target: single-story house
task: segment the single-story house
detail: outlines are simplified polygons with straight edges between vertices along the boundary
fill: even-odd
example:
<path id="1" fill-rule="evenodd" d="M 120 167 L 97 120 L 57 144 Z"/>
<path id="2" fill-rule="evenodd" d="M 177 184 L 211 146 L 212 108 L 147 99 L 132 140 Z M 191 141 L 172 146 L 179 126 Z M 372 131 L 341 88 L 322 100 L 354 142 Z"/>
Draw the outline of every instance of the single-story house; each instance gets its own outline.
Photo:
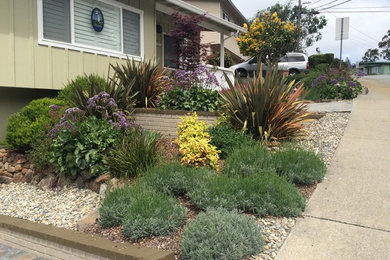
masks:
<path id="1" fill-rule="evenodd" d="M 190 15 L 205 15 L 208 19 L 202 23 L 203 30 L 214 31 L 226 37 L 231 36 L 238 32 L 246 32 L 242 27 L 207 12 L 181 0 L 27 0 L 0 0 L 0 137 L 1 141 L 4 137 L 4 132 L 7 120 L 10 114 L 17 111 L 33 99 L 45 96 L 52 96 L 68 82 L 79 75 L 96 73 L 102 76 L 107 76 L 109 63 L 122 62 L 127 56 L 136 60 L 156 59 L 161 65 L 165 66 L 174 50 L 167 33 L 172 27 L 171 14 L 176 11 Z M 223 40 L 220 49 L 224 48 Z"/>
<path id="2" fill-rule="evenodd" d="M 374 62 L 360 62 L 359 65 L 359 69 L 363 70 L 364 73 L 368 75 L 379 75 L 390 74 L 390 61 L 378 61 Z"/>

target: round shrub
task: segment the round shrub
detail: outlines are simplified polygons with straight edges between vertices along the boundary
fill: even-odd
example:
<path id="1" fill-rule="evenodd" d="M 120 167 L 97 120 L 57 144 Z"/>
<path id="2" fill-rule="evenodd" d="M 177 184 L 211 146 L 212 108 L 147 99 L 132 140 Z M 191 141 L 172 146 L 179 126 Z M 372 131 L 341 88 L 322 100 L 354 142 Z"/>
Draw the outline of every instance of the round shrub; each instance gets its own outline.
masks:
<path id="1" fill-rule="evenodd" d="M 233 150 L 235 148 L 252 141 L 252 139 L 248 136 L 226 124 L 218 124 L 207 129 L 207 131 L 211 137 L 211 144 L 217 147 L 217 149 L 221 151 L 220 158 L 225 159 Z"/>
<path id="2" fill-rule="evenodd" d="M 260 172 L 269 170 L 271 166 L 271 155 L 266 147 L 262 146 L 257 143 L 249 143 L 233 150 L 233 152 L 227 157 L 224 172 L 229 176 L 247 176 L 260 173 Z"/>
<path id="3" fill-rule="evenodd" d="M 215 174 L 215 172 L 206 168 L 194 168 L 178 164 L 180 163 L 173 163 L 160 166 L 158 166 L 151 169 L 145 173 L 141 180 L 144 184 L 153 189 L 168 195 L 177 196 L 183 195 L 186 196 L 188 192 L 192 190 L 202 182 L 206 181 L 207 177 Z"/>
<path id="4" fill-rule="evenodd" d="M 123 222 L 123 234 L 133 241 L 152 236 L 160 236 L 167 235 L 175 231 L 186 222 L 186 217 L 185 208 L 179 204 L 177 200 L 162 193 L 149 190 L 145 191 L 134 194 L 135 196 L 134 201 L 128 205 L 128 210 Z"/>
<path id="5" fill-rule="evenodd" d="M 321 182 L 323 179 L 326 171 L 326 167 L 323 161 L 313 152 L 302 149 L 296 148 L 286 148 L 286 149 L 273 153 L 273 163 L 275 168 L 278 175 L 285 176 L 289 180 L 294 183 L 299 184 L 312 184 L 316 182 Z"/>
<path id="6" fill-rule="evenodd" d="M 7 123 L 5 140 L 7 145 L 10 149 L 14 149 L 24 151 L 31 149 L 33 143 L 40 137 L 46 135 L 49 130 L 53 127 L 55 123 L 49 112 L 51 111 L 50 106 L 53 105 L 61 106 L 65 104 L 61 100 L 50 98 L 44 98 L 38 99 L 32 101 L 20 111 L 10 116 Z"/>
<path id="7" fill-rule="evenodd" d="M 194 188 L 188 195 L 189 199 L 199 208 L 204 210 L 210 207 L 222 207 L 229 210 L 236 209 L 248 213 L 253 213 L 259 216 L 273 215 L 276 216 L 299 216 L 303 211 L 305 207 L 305 203 L 304 199 L 295 186 L 284 178 L 277 175 L 273 172 L 266 173 L 251 175 L 247 177 L 229 177 L 225 175 L 218 175 L 212 176 L 209 180 Z"/>
<path id="8" fill-rule="evenodd" d="M 77 87 L 82 91 L 87 94 L 88 92 L 88 97 L 91 97 L 101 92 L 106 90 L 108 85 L 107 81 L 104 78 L 94 74 L 89 75 L 78 76 L 72 81 L 67 84 L 58 94 L 57 98 L 64 101 L 70 106 L 77 106 L 79 98 L 80 98 L 75 90 Z"/>
<path id="9" fill-rule="evenodd" d="M 229 259 L 233 260 L 240 259 L 246 256 L 259 254 L 263 249 L 264 243 L 259 226 L 254 219 L 243 214 L 239 214 L 235 211 L 229 212 L 222 209 L 210 209 L 205 212 L 200 213 L 195 220 L 189 223 L 185 228 L 183 232 L 180 245 L 181 249 L 181 255 L 183 260 L 192 259 Z"/>

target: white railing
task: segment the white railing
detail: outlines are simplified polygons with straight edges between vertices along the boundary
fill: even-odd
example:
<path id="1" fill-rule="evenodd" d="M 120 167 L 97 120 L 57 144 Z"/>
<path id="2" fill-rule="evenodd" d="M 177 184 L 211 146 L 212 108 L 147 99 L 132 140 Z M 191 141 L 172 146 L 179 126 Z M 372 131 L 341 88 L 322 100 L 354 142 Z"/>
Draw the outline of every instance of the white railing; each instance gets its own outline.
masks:
<path id="1" fill-rule="evenodd" d="M 229 88 L 228 84 L 226 81 L 224 74 L 225 73 L 231 82 L 234 84 L 235 77 L 234 76 L 234 70 L 227 68 L 219 67 L 210 65 L 206 65 L 206 66 L 210 72 L 214 73 L 218 81 L 220 86 L 214 86 L 215 91 L 216 90 L 219 90 L 223 88 Z"/>

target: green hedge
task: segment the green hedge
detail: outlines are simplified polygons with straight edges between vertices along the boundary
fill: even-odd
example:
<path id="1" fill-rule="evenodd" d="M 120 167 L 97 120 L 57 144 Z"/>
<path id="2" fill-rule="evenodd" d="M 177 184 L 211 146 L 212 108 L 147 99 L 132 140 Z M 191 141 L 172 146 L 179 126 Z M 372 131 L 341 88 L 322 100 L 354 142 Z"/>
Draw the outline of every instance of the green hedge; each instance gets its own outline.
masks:
<path id="1" fill-rule="evenodd" d="M 318 64 L 329 64 L 329 65 L 333 64 L 334 60 L 334 54 L 332 53 L 329 53 L 325 54 L 321 54 L 311 55 L 309 58 L 309 66 L 311 69 L 315 69 Z"/>

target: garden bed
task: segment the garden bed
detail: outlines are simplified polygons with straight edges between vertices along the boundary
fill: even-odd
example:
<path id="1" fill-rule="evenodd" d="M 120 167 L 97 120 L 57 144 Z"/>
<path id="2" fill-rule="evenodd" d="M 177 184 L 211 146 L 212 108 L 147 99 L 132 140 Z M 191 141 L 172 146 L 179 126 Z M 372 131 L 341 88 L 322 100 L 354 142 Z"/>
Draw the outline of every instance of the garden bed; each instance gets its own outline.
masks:
<path id="1" fill-rule="evenodd" d="M 77 225 L 79 219 L 89 211 L 93 211 L 100 203 L 101 197 L 91 191 L 72 188 L 66 188 L 61 191 L 55 191 L 24 184 L 12 184 L 8 185 L 2 184 L 0 188 L 1 196 L 1 203 L 0 214 L 29 219 L 37 222 L 49 224 L 56 226 L 74 229 Z M 308 135 L 297 143 L 302 147 L 316 151 L 323 159 L 327 165 L 329 165 L 348 121 L 349 113 L 328 113 L 324 117 L 307 124 Z M 278 250 L 283 243 L 292 227 L 294 226 L 296 218 L 276 217 L 255 218 L 261 229 L 265 243 L 264 251 L 258 255 L 256 259 L 274 259 Z M 139 240 L 135 245 L 160 248 L 174 251 L 179 259 L 179 241 L 183 226 L 171 235 L 160 237 L 155 237 Z M 104 229 L 95 224 L 87 228 L 87 232 L 94 233 L 118 242 L 129 241 L 124 236 L 121 227 Z M 178 149 L 176 144 L 172 144 L 170 138 L 164 138 L 159 141 L 159 146 L 164 148 L 164 161 L 174 160 L 178 155 Z M 187 223 L 197 215 L 198 209 L 186 199 L 180 197 L 180 203 L 185 206 L 188 219 Z M 307 200 L 317 185 L 302 185 L 296 186 Z M 57 203 L 59 201 L 63 201 L 62 206 L 54 207 L 49 206 Z M 20 159 L 17 155 L 11 155 L 15 163 Z M 4 177 L 5 160 L 0 174 Z M 8 168 L 16 166 L 8 164 Z M 23 164 L 23 168 L 30 165 Z M 25 207 L 31 203 L 31 207 Z"/>

